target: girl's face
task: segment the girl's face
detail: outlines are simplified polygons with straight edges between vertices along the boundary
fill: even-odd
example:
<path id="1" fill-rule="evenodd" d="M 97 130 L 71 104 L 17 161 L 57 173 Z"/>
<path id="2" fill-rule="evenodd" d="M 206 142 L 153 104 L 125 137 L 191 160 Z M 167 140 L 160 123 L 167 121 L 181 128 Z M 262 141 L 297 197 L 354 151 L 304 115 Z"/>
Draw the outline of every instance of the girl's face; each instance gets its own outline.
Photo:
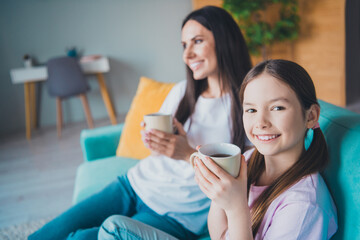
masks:
<path id="1" fill-rule="evenodd" d="M 194 20 L 189 20 L 184 26 L 182 30 L 182 44 L 184 49 L 183 54 L 183 60 L 188 67 L 192 70 L 193 74 L 193 78 L 197 80 L 206 78 L 207 77 L 217 77 L 218 71 L 216 54 L 215 49 L 215 41 L 212 32 L 196 21 Z"/>
<path id="2" fill-rule="evenodd" d="M 246 134 L 250 141 L 254 144 L 258 151 L 266 157 L 272 157 L 277 156 L 288 157 L 298 159 L 304 147 L 304 137 L 308 125 L 306 119 L 308 114 L 304 114 L 301 106 L 296 94 L 288 85 L 266 73 L 262 74 L 250 81 L 247 85 L 244 92 L 243 109 L 244 107 L 243 121 Z"/>

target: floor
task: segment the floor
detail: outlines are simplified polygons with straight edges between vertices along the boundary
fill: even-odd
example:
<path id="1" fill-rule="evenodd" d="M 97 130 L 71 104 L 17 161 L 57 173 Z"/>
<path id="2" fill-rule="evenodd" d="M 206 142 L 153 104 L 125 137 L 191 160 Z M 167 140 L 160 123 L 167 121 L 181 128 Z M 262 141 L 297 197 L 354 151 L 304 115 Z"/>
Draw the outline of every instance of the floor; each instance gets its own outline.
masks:
<path id="1" fill-rule="evenodd" d="M 87 128 L 86 121 L 81 123 L 65 124 L 62 131 L 62 137 L 58 140 L 56 127 L 41 128 L 33 132 L 31 141 L 27 141 L 25 137 L 25 133 L 20 133 L 6 138 L 0 139 L 0 228 L 23 223 L 33 220 L 38 220 L 55 216 L 67 209 L 71 204 L 75 176 L 77 167 L 83 162 L 79 140 L 81 130 Z M 109 119 L 95 121 L 95 127 L 105 126 L 110 124 Z M 124 116 L 119 116 L 117 122 L 124 122 Z"/>

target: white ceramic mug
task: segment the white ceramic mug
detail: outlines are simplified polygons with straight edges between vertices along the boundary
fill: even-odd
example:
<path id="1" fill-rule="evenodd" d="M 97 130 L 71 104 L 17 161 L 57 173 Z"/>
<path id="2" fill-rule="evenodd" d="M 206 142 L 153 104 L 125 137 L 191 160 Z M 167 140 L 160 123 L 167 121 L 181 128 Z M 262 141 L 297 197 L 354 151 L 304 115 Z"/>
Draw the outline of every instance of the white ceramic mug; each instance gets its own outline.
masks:
<path id="1" fill-rule="evenodd" d="M 195 156 L 201 159 L 205 157 L 209 157 L 217 164 L 231 175 L 234 177 L 237 177 L 239 173 L 241 160 L 241 149 L 237 146 L 233 144 L 227 143 L 212 143 L 210 144 L 202 145 L 198 150 L 198 152 L 193 153 L 190 157 L 190 162 L 193 167 L 194 165 Z"/>
<path id="2" fill-rule="evenodd" d="M 152 129 L 156 129 L 167 133 L 173 133 L 172 115 L 168 114 L 156 113 L 151 113 L 153 114 L 148 114 L 144 116 L 144 121 L 146 125 L 145 128 L 146 131 L 148 131 Z"/>

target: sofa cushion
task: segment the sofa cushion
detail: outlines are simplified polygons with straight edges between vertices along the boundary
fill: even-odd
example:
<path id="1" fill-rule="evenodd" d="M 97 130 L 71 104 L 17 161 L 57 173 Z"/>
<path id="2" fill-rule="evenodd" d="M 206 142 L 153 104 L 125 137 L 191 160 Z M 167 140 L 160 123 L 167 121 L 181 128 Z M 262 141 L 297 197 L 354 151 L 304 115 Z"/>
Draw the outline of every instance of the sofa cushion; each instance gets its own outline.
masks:
<path id="1" fill-rule="evenodd" d="M 144 77 L 141 77 L 136 94 L 133 100 L 125 120 L 125 124 L 116 153 L 117 156 L 131 158 L 142 159 L 150 155 L 150 150 L 145 147 L 141 139 L 141 133 L 140 135 L 141 128 L 140 124 L 143 120 L 143 116 L 147 114 L 159 111 L 162 104 L 169 92 L 176 83 L 164 83 L 155 81 L 155 80 Z"/>
<path id="2" fill-rule="evenodd" d="M 104 188 L 108 184 L 116 179 L 116 177 L 126 173 L 128 169 L 135 165 L 139 160 L 129 158 L 125 158 L 113 156 L 113 157 L 104 158 L 98 161 L 85 162 L 80 165 L 77 170 L 75 182 L 73 200 L 73 204 L 77 203 L 82 200 Z"/>
<path id="3" fill-rule="evenodd" d="M 80 136 L 80 144 L 82 149 L 84 161 L 92 161 L 108 157 L 115 156 L 116 150 L 119 143 L 119 139 L 121 135 L 124 124 L 120 123 L 121 124 L 105 126 L 92 129 L 82 129 Z"/>

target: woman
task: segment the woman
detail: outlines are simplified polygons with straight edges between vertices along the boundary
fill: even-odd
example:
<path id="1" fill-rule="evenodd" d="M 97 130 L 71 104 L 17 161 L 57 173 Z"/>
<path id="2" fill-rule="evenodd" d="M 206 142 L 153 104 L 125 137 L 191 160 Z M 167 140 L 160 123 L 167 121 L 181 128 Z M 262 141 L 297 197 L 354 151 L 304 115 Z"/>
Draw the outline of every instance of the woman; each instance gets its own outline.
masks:
<path id="1" fill-rule="evenodd" d="M 187 67 L 187 81 L 180 82 L 173 88 L 162 105 L 160 112 L 174 114 L 177 134 L 169 134 L 154 130 L 142 133 L 144 142 L 155 154 L 143 159 L 125 175 L 120 177 L 101 192 L 76 205 L 32 235 L 29 239 L 64 239 L 96 239 L 99 231 L 99 239 L 123 238 L 128 239 L 164 239 L 168 238 L 193 239 L 206 231 L 206 219 L 210 204 L 209 199 L 201 192 L 194 179 L 194 172 L 188 160 L 196 145 L 217 141 L 231 142 L 244 147 L 244 133 L 241 119 L 237 113 L 242 109 L 237 95 L 243 78 L 251 66 L 249 55 L 244 40 L 238 27 L 232 18 L 225 10 L 215 7 L 206 7 L 188 14 L 183 23 L 182 30 L 183 59 Z"/>
<path id="2" fill-rule="evenodd" d="M 325 139 L 318 123 L 320 109 L 312 80 L 305 70 L 297 64 L 286 60 L 270 60 L 261 63 L 252 69 L 247 75 L 241 88 L 240 95 L 243 106 L 243 121 L 247 137 L 255 145 L 255 150 L 250 150 L 244 155 L 252 155 L 248 162 L 242 159 L 239 177 L 234 178 L 221 169 L 209 158 L 202 161 L 196 159 L 196 179 L 204 193 L 212 200 L 208 221 L 211 239 L 281 239 L 330 239 L 337 229 L 337 219 L 336 208 L 326 185 L 319 172 L 324 169 L 328 161 L 328 154 Z M 307 150 L 304 144 L 306 135 L 309 130 L 313 132 L 313 139 Z"/>

